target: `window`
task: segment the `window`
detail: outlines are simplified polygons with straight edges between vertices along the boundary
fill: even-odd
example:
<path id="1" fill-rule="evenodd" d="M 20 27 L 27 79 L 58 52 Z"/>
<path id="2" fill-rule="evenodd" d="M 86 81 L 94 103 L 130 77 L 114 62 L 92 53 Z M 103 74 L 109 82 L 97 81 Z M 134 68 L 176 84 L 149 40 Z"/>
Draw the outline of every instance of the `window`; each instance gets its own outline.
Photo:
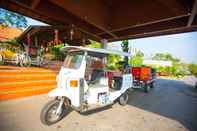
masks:
<path id="1" fill-rule="evenodd" d="M 84 52 L 72 52 L 67 55 L 63 64 L 63 67 L 68 68 L 74 69 L 78 69 L 80 67 L 84 54 Z"/>

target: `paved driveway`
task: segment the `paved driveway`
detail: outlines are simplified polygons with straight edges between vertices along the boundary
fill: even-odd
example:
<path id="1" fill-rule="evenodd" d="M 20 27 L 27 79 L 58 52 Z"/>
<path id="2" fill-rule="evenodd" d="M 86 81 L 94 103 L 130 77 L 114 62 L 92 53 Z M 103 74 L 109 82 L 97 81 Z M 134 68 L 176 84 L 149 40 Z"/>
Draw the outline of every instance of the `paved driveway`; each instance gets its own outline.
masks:
<path id="1" fill-rule="evenodd" d="M 188 130 L 195 131 L 197 130 L 197 91 L 190 86 L 180 81 L 176 81 L 160 79 L 156 82 L 156 86 L 148 95 L 139 90 L 133 92 L 130 96 L 129 104 L 123 107 L 118 104 L 113 105 L 112 107 L 95 113 L 82 115 L 74 111 L 69 114 L 68 116 L 58 123 L 54 125 L 48 127 L 41 124 L 39 117 L 40 111 L 42 107 L 50 99 L 45 95 L 43 95 L 15 100 L 6 101 L 0 102 L 0 130 L 3 131 L 67 131 L 111 131 L 155 131 L 184 131 Z"/>

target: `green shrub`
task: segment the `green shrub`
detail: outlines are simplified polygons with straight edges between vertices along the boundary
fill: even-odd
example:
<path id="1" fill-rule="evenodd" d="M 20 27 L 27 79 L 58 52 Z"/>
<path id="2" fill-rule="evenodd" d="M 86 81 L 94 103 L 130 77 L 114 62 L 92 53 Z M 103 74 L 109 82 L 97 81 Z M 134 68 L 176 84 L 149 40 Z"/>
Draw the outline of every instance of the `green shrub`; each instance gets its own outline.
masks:
<path id="1" fill-rule="evenodd" d="M 63 60 L 64 59 L 64 55 L 60 50 L 63 46 L 64 48 L 64 44 L 60 44 L 55 46 L 50 46 L 49 48 L 51 53 L 55 56 L 55 59 L 59 60 Z"/>
<path id="2" fill-rule="evenodd" d="M 197 77 L 197 64 L 189 64 L 188 67 L 191 74 Z"/>
<path id="3" fill-rule="evenodd" d="M 118 62 L 121 61 L 121 57 L 118 55 L 108 55 L 107 58 L 107 68 L 112 70 L 120 68 L 119 67 L 119 66 Z"/>

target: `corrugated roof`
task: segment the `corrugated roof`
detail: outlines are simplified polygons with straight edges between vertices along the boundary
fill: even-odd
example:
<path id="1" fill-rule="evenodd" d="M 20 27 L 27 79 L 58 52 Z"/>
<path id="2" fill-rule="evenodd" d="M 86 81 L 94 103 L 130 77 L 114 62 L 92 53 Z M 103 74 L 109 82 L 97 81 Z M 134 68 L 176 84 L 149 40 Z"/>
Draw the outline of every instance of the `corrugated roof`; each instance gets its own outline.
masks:
<path id="1" fill-rule="evenodd" d="M 23 30 L 13 27 L 9 27 L 1 25 L 0 26 L 0 41 L 5 41 L 13 39 L 21 35 L 23 31 Z"/>

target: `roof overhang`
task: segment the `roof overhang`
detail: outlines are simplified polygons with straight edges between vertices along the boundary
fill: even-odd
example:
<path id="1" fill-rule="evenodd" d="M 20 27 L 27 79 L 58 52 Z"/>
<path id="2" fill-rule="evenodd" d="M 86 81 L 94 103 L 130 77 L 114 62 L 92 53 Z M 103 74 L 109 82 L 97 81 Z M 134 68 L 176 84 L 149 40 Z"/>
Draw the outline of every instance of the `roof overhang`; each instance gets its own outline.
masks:
<path id="1" fill-rule="evenodd" d="M 18 0 L 0 0 L 0 7 L 13 11 L 17 12 L 24 15 L 47 23 L 51 25 L 60 25 L 64 26 L 73 25 L 82 31 L 87 33 L 90 37 L 92 39 L 99 41 L 102 39 L 106 39 L 109 41 L 114 41 L 131 38 L 138 38 L 154 36 L 171 34 L 180 33 L 186 32 L 197 31 L 197 19 L 196 15 L 197 9 L 197 0 L 156 0 L 152 1 L 146 0 L 122 0 L 124 1 L 116 0 L 52 0 L 24 0 L 26 1 Z"/>
<path id="2" fill-rule="evenodd" d="M 32 40 L 36 38 L 37 39 L 40 41 L 40 45 L 41 44 L 45 43 L 43 41 L 51 42 L 53 41 L 54 43 L 55 32 L 58 31 L 58 40 L 62 42 L 59 43 L 66 43 L 70 45 L 78 46 L 81 45 L 90 44 L 90 43 L 89 39 L 92 38 L 93 40 L 97 40 L 97 39 L 89 34 L 86 33 L 82 31 L 75 27 L 67 26 L 55 26 L 45 25 L 43 26 L 29 26 L 17 39 L 19 43 L 26 43 L 28 38 L 27 39 L 28 34 L 31 38 L 30 39 Z M 71 37 L 70 30 L 72 29 L 74 33 L 72 36 L 72 40 Z"/>

